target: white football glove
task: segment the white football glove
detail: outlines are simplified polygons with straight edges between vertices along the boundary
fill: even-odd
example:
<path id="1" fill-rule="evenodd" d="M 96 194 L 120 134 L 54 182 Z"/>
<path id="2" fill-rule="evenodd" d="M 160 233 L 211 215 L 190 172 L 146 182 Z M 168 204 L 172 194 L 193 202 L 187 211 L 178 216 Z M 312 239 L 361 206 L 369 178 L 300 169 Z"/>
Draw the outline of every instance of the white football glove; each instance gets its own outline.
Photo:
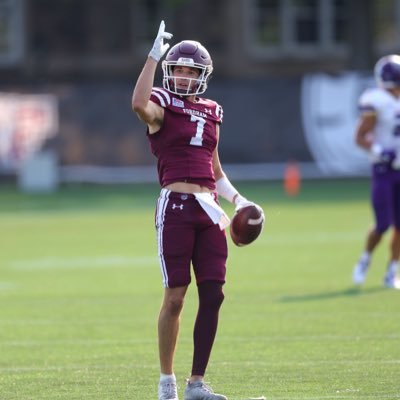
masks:
<path id="1" fill-rule="evenodd" d="M 262 217 L 262 224 L 264 224 L 265 220 L 265 215 L 263 210 L 260 206 L 255 203 L 248 200 L 242 196 L 240 195 L 238 195 L 235 200 L 235 205 L 236 205 L 235 209 L 235 213 L 236 213 L 241 209 L 248 206 L 254 206 L 259 210 Z"/>
<path id="2" fill-rule="evenodd" d="M 396 170 L 400 170 L 400 155 L 397 155 L 393 161 L 392 164 L 392 168 Z"/>
<path id="3" fill-rule="evenodd" d="M 237 211 L 242 208 L 252 205 L 254 205 L 256 204 L 252 202 L 243 197 L 244 196 L 238 195 L 235 200 L 235 211 Z"/>
<path id="4" fill-rule="evenodd" d="M 236 212 L 241 209 L 248 206 L 255 206 L 259 209 L 263 216 L 264 218 L 264 213 L 262 208 L 258 205 L 255 203 L 248 200 L 242 196 L 240 195 L 239 194 L 235 200 L 235 212 Z"/>
<path id="5" fill-rule="evenodd" d="M 157 36 L 155 40 L 152 48 L 148 56 L 152 58 L 156 61 L 158 62 L 168 49 L 171 45 L 167 43 L 164 44 L 164 39 L 168 40 L 172 38 L 173 35 L 171 33 L 165 32 L 165 24 L 163 19 L 160 24 Z"/>
<path id="6" fill-rule="evenodd" d="M 391 164 L 393 167 L 393 163 L 396 157 L 396 153 L 394 149 L 390 148 L 384 148 L 380 144 L 376 143 L 371 146 L 370 153 L 370 158 L 373 163 L 384 163 Z"/>
<path id="7" fill-rule="evenodd" d="M 370 158 L 373 163 L 377 163 L 377 162 L 381 161 L 381 156 L 383 151 L 383 147 L 379 144 L 376 143 L 372 145 L 370 149 Z"/>

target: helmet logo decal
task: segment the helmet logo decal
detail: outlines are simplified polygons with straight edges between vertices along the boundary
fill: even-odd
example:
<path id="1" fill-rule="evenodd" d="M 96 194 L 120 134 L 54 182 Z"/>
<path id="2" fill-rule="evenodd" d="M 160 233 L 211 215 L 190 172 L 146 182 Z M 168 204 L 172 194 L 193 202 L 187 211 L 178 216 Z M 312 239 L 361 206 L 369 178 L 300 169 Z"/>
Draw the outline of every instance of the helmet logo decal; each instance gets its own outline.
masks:
<path id="1" fill-rule="evenodd" d="M 177 61 L 178 64 L 187 65 L 193 65 L 195 64 L 193 59 L 192 58 L 188 58 L 180 57 Z"/>

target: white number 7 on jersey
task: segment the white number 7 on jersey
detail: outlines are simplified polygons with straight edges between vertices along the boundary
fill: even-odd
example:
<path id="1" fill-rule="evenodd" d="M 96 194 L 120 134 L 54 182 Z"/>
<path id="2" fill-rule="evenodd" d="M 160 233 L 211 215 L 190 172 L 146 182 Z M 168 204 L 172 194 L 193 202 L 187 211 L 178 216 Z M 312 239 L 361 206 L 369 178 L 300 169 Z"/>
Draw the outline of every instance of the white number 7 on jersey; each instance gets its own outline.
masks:
<path id="1" fill-rule="evenodd" d="M 190 144 L 196 146 L 202 146 L 203 137 L 204 127 L 206 120 L 203 118 L 198 116 L 192 115 L 191 116 L 191 122 L 196 122 L 197 127 L 195 136 L 191 138 Z"/>

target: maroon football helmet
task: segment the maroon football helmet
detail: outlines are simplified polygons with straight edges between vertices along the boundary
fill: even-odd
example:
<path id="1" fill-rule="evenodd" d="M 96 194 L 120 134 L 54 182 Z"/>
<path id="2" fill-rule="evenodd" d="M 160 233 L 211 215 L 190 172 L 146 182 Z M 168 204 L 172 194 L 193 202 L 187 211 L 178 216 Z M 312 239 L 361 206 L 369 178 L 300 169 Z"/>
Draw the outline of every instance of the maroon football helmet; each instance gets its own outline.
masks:
<path id="1" fill-rule="evenodd" d="M 170 92 L 180 95 L 195 95 L 204 93 L 207 88 L 208 82 L 213 69 L 212 64 L 212 60 L 206 48 L 197 41 L 185 40 L 173 46 L 167 54 L 165 59 L 162 63 L 163 75 L 163 87 Z M 188 79 L 188 84 L 187 89 L 183 90 L 176 87 L 175 80 L 176 79 L 173 75 L 173 68 L 176 66 L 180 66 L 193 67 L 199 70 L 200 74 L 197 79 L 191 78 L 178 78 L 181 79 Z"/>
<path id="2" fill-rule="evenodd" d="M 400 55 L 389 55 L 379 59 L 375 66 L 374 73 L 377 84 L 381 87 L 387 89 L 398 87 L 400 87 Z"/>

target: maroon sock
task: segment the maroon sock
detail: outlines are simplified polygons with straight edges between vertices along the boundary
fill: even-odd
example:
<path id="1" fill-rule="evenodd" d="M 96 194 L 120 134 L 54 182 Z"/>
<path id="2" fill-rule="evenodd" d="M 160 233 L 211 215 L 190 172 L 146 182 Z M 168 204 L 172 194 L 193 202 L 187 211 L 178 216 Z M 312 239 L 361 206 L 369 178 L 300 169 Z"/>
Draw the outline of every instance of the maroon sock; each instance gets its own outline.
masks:
<path id="1" fill-rule="evenodd" d="M 218 326 L 218 316 L 220 307 L 224 299 L 224 295 L 222 289 L 222 284 L 214 281 L 207 281 L 198 285 L 199 307 L 194 328 L 194 332 L 193 336 L 194 342 L 194 350 L 192 370 L 192 375 L 199 375 L 204 376 L 209 359 Z"/>

